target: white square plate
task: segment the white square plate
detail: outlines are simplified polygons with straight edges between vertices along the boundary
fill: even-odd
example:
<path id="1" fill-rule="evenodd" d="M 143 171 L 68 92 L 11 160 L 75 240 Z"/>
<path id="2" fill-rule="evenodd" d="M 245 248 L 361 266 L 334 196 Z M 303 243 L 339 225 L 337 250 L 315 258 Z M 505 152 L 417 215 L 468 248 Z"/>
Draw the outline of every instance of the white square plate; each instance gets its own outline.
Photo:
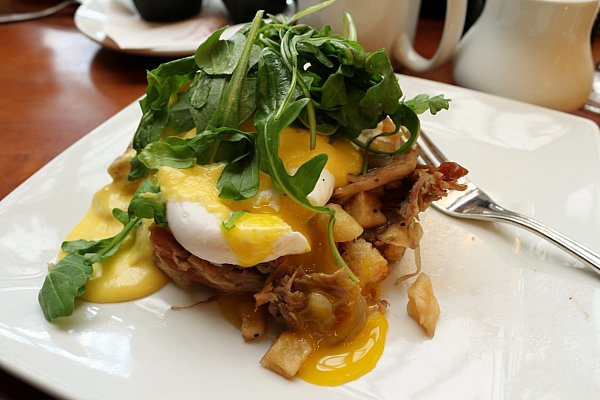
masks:
<path id="1" fill-rule="evenodd" d="M 600 276 L 583 269 L 581 264 L 530 233 L 511 226 L 451 219 L 431 209 L 422 216 L 425 233 L 422 243 L 423 270 L 431 275 L 442 312 L 435 338 L 428 339 L 406 313 L 406 286 L 393 286 L 394 275 L 384 285 L 384 296 L 390 303 L 387 315 L 390 326 L 385 351 L 375 370 L 356 381 L 337 387 L 318 387 L 299 380 L 287 381 L 257 364 L 270 343 L 245 344 L 237 330 L 222 319 L 214 304 L 173 312 L 170 305 L 187 305 L 206 296 L 206 292 L 184 292 L 171 284 L 147 298 L 127 303 L 101 305 L 79 302 L 74 316 L 53 325 L 45 321 L 37 302 L 37 294 L 46 273 L 46 264 L 52 261 L 63 238 L 87 210 L 93 193 L 109 180 L 105 167 L 127 147 L 140 117 L 138 105 L 133 103 L 64 152 L 0 202 L 0 363 L 3 368 L 57 396 L 81 399 L 272 399 L 464 399 L 469 398 L 596 399 L 600 390 Z M 451 110 L 423 118 L 423 127 L 450 157 L 471 170 L 470 177 L 505 207 L 534 217 L 600 251 L 600 133 L 596 124 L 578 117 L 430 81 L 400 75 L 401 85 L 408 98 L 420 93 L 444 93 L 452 99 Z M 399 267 L 412 268 L 410 253 Z"/>

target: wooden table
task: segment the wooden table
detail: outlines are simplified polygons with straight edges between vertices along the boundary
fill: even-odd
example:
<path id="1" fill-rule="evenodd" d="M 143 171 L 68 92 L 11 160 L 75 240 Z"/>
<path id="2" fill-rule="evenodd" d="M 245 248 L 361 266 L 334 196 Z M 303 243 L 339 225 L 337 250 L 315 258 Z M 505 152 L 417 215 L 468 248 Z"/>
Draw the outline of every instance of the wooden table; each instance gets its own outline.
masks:
<path id="1" fill-rule="evenodd" d="M 166 59 L 126 55 L 104 49 L 81 34 L 75 27 L 73 21 L 74 6 L 51 17 L 33 21 L 0 25 L 0 168 L 0 200 L 31 175 L 74 142 L 143 94 L 146 86 L 145 71 L 153 68 Z M 47 399 L 51 398 L 11 375 L 0 371 L 0 399 Z M 441 23 L 433 20 L 420 20 L 416 46 L 426 56 L 434 53 L 441 30 Z M 13 0 L 0 0 L 0 13 L 41 9 L 57 2 L 50 0 L 30 0 L 24 3 Z M 415 74 L 405 70 L 400 72 L 416 76 L 453 84 L 450 65 L 446 65 L 424 74 Z M 594 62 L 600 62 L 600 41 L 593 46 Z M 578 114 L 600 122 L 600 117 L 580 110 Z"/>

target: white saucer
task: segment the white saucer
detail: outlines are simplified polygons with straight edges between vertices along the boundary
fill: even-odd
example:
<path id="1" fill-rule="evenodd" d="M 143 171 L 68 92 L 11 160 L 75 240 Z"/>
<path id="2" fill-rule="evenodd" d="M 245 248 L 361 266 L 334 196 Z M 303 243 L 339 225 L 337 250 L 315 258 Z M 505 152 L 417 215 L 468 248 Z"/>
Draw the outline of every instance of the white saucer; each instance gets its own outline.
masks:
<path id="1" fill-rule="evenodd" d="M 106 33 L 104 27 L 107 17 L 108 6 L 111 0 L 90 0 L 85 2 L 78 8 L 75 14 L 74 21 L 77 28 L 85 35 L 105 48 L 120 52 L 131 54 L 162 57 L 178 57 L 187 56 L 195 53 L 197 45 L 187 44 L 176 48 L 164 47 L 152 47 L 140 49 L 125 49 L 118 46 Z"/>

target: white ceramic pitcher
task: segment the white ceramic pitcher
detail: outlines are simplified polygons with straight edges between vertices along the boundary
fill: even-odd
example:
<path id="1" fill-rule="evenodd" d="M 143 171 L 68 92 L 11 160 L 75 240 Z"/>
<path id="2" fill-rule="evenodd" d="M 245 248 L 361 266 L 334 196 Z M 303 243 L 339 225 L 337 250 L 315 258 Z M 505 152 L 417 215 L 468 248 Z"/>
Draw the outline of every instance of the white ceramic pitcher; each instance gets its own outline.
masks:
<path id="1" fill-rule="evenodd" d="M 599 5 L 598 0 L 488 0 L 480 17 L 466 34 L 458 46 L 453 59 L 453 73 L 456 83 L 463 86 L 564 111 L 574 111 L 584 104 L 592 88 L 593 70 L 590 39 L 591 30 Z"/>
<path id="2" fill-rule="evenodd" d="M 327 24 L 331 26 L 334 32 L 343 33 L 343 17 L 344 11 L 350 13 L 356 26 L 358 40 L 367 51 L 374 51 L 384 47 L 390 57 L 395 59 L 404 66 L 416 72 L 423 72 L 434 68 L 446 62 L 452 54 L 462 34 L 466 14 L 467 0 L 447 0 L 447 8 L 443 34 L 436 53 L 429 59 L 424 58 L 416 52 L 412 45 L 418 20 L 421 0 L 376 0 L 372 1 L 358 0 L 338 0 L 332 5 L 303 18 L 301 22 L 320 28 Z M 302 9 L 318 3 L 323 0 L 297 0 L 298 8 Z"/>

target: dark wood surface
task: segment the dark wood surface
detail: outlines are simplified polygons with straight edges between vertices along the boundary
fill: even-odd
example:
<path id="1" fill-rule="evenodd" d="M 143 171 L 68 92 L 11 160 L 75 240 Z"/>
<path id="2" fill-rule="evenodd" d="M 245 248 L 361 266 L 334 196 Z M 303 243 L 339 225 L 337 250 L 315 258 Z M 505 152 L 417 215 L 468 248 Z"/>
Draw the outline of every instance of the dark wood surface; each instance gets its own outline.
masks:
<path id="1" fill-rule="evenodd" d="M 40 168 L 70 145 L 143 94 L 146 86 L 145 71 L 153 68 L 167 59 L 127 55 L 104 49 L 80 33 L 73 24 L 75 5 L 53 16 L 38 20 L 0 25 L 0 171 L 0 200 Z M 0 399 L 52 399 L 23 381 L 0 370 Z M 419 23 L 416 46 L 424 56 L 433 54 L 443 25 L 435 20 L 422 19 Z M 13 0 L 0 0 L 0 14 L 39 9 L 55 4 L 56 0 L 30 0 L 26 2 Z M 452 84 L 451 65 L 447 64 L 435 70 L 420 75 L 401 70 L 399 72 Z M 600 123 L 600 116 L 581 110 L 576 113 Z M 596 42 L 593 47 L 594 61 L 600 62 L 600 43 Z"/>

